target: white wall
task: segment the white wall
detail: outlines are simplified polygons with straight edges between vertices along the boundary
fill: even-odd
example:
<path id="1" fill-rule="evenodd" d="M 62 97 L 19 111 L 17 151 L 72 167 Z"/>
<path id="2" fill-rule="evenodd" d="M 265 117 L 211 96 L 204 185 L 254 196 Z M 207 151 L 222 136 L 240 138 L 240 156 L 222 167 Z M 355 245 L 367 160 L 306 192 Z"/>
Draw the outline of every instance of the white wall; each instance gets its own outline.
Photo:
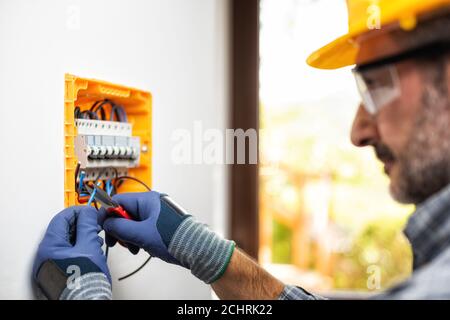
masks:
<path id="1" fill-rule="evenodd" d="M 226 121 L 227 89 L 227 33 L 227 0 L 80 0 L 0 0 L 0 144 L 2 149 L 0 160 L 0 299 L 32 298 L 29 278 L 32 261 L 36 248 L 51 217 L 63 207 L 63 121 L 64 73 L 105 80 L 152 91 L 154 98 L 153 131 L 154 143 L 153 175 L 154 189 L 166 192 L 200 219 L 217 227 L 224 233 L 226 174 L 223 167 L 202 165 L 178 166 L 171 163 L 170 151 L 173 144 L 170 139 L 172 131 L 177 128 L 192 129 L 194 120 L 202 120 L 205 128 L 224 128 Z M 189 272 L 178 267 L 165 264 L 155 259 L 144 270 L 122 283 L 114 282 L 114 298 L 198 299 L 210 297 L 210 289 L 191 276 Z M 122 248 L 113 248 L 110 252 L 110 268 L 115 279 L 136 267 L 147 257 L 144 253 L 134 257 Z M 80 18 L 77 26 L 77 12 Z"/>

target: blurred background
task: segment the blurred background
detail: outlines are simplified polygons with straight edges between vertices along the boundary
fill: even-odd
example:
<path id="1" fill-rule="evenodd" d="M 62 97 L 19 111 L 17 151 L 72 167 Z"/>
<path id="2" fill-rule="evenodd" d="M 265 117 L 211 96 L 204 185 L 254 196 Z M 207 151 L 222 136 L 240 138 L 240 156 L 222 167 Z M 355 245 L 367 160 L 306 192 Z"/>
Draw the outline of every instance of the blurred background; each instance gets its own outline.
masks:
<path id="1" fill-rule="evenodd" d="M 344 1 L 310 0 L 261 0 L 260 15 L 260 123 L 263 133 L 260 140 L 260 238 L 259 259 L 274 273 L 289 283 L 308 285 L 312 289 L 325 291 L 342 290 L 373 291 L 382 289 L 406 277 L 411 269 L 411 251 L 401 231 L 408 215 L 414 208 L 396 204 L 389 196 L 387 179 L 371 148 L 359 149 L 350 144 L 350 129 L 359 99 L 350 68 L 327 71 L 313 69 L 305 64 L 306 57 L 315 50 L 346 32 L 347 13 Z"/>
<path id="2" fill-rule="evenodd" d="M 199 219 L 221 234 L 234 239 L 239 246 L 282 280 L 324 293 L 349 292 L 375 292 L 408 276 L 411 268 L 411 251 L 400 230 L 413 208 L 395 204 L 389 195 L 387 180 L 371 149 L 358 150 L 349 143 L 349 132 L 353 116 L 359 101 L 350 70 L 322 71 L 308 67 L 305 61 L 308 54 L 347 30 L 345 0 L 13 0 L 0 0 L 0 137 L 5 156 L 0 158 L 0 207 L 2 219 L 0 226 L 0 252 L 2 267 L 0 273 L 0 299 L 31 299 L 30 270 L 36 248 L 51 217 L 64 207 L 64 74 L 69 73 L 83 77 L 104 80 L 149 91 L 153 94 L 153 188 L 169 194 Z M 114 297 L 120 299 L 208 299 L 212 297 L 210 288 L 194 278 L 187 270 L 154 260 L 132 278 L 120 282 L 115 279 L 138 267 L 146 258 L 144 252 L 132 257 L 125 249 L 116 247 L 110 251 L 109 263 L 113 276 Z M 194 123 L 200 123 L 204 129 L 249 128 L 259 130 L 259 164 L 177 164 L 172 161 L 173 133 L 181 128 L 193 132 Z"/>

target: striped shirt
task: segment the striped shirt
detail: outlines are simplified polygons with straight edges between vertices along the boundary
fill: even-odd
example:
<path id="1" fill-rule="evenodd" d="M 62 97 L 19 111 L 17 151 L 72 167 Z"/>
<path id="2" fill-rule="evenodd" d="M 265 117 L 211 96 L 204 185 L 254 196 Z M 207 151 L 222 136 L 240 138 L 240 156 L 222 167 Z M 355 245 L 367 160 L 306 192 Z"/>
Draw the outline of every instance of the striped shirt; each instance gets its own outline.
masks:
<path id="1" fill-rule="evenodd" d="M 416 210 L 409 219 L 404 232 L 412 247 L 413 255 L 413 273 L 408 279 L 380 294 L 370 297 L 373 299 L 450 299 L 450 185 L 428 199 L 416 208 Z M 279 298 L 282 300 L 300 300 L 323 299 L 323 297 L 309 293 L 303 289 L 293 286 L 287 285 L 284 289 Z"/>

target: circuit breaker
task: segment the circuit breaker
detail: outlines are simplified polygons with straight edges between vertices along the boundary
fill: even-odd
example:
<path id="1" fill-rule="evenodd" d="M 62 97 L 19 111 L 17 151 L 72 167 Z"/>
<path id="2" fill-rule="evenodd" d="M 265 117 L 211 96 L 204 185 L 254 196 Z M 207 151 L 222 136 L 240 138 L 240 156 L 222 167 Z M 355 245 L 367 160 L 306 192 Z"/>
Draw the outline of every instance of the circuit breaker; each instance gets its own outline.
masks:
<path id="1" fill-rule="evenodd" d="M 66 74 L 65 79 L 65 121 L 64 125 L 65 143 L 65 206 L 84 204 L 88 195 L 84 190 L 85 183 L 95 183 L 109 193 L 143 191 L 142 185 L 134 182 L 138 181 L 151 187 L 151 116 L 152 98 L 150 92 L 98 80 L 82 78 Z M 128 177 L 128 182 L 122 180 Z"/>

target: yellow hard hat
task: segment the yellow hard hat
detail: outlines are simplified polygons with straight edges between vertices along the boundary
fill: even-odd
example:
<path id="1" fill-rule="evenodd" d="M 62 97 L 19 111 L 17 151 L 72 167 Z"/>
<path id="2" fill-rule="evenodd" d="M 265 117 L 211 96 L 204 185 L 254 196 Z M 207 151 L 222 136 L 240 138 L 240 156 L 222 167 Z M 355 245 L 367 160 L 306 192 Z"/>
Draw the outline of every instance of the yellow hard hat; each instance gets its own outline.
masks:
<path id="1" fill-rule="evenodd" d="M 353 39 L 358 36 L 368 32 L 373 29 L 397 22 L 405 29 L 413 29 L 417 22 L 417 17 L 421 14 L 433 11 L 450 5 L 450 0 L 347 0 L 348 16 L 348 33 L 340 37 L 311 54 L 306 61 L 310 66 L 322 69 L 335 69 L 346 66 L 355 64 L 358 51 L 358 47 Z M 373 24 L 373 19 L 378 17 L 378 26 Z"/>

